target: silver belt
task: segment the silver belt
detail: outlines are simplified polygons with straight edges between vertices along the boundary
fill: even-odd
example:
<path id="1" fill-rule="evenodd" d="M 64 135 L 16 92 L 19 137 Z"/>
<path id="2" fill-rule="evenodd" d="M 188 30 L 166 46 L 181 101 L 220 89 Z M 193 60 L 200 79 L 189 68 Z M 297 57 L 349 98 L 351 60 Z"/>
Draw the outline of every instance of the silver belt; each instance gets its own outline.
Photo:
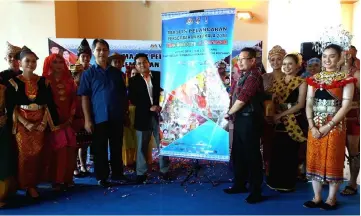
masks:
<path id="1" fill-rule="evenodd" d="M 319 99 L 315 99 L 313 105 L 313 109 L 314 113 L 321 113 L 332 114 L 330 115 L 337 113 L 337 111 L 341 108 L 342 102 L 338 100 L 333 100 Z"/>
<path id="2" fill-rule="evenodd" d="M 44 106 L 42 105 L 35 104 L 31 104 L 29 105 L 20 105 L 20 108 L 25 110 L 34 111 L 42 109 Z"/>

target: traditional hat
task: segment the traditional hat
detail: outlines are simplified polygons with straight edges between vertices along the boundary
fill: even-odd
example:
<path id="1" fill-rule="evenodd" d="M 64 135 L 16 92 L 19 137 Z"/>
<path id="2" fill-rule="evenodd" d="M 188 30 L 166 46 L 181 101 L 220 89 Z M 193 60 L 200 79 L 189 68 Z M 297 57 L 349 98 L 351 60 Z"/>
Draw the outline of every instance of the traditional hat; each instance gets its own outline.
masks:
<path id="1" fill-rule="evenodd" d="M 31 50 L 27 47 L 25 46 L 24 45 L 21 49 L 20 55 L 20 59 L 23 59 L 21 58 L 25 57 L 25 55 L 29 54 L 33 54 L 36 58 L 37 61 L 39 59 L 37 55 Z"/>
<path id="2" fill-rule="evenodd" d="M 92 55 L 91 49 L 88 42 L 85 38 L 81 41 L 81 43 L 77 50 L 77 54 L 78 58 L 82 53 L 85 53 L 89 55 L 89 56 L 93 56 Z"/>
<path id="3" fill-rule="evenodd" d="M 21 48 L 13 45 L 8 42 L 6 42 L 6 46 L 5 53 L 6 56 L 10 54 L 19 54 L 21 52 Z"/>
<path id="4" fill-rule="evenodd" d="M 281 46 L 277 45 L 275 46 L 269 51 L 268 55 L 268 59 L 269 59 L 273 56 L 276 55 L 280 55 L 282 59 L 286 54 L 286 52 Z"/>
<path id="5" fill-rule="evenodd" d="M 108 58 L 109 62 L 110 62 L 115 59 L 120 59 L 121 61 L 125 61 L 126 57 L 125 55 L 122 55 L 115 52 L 116 53 L 111 54 Z"/>

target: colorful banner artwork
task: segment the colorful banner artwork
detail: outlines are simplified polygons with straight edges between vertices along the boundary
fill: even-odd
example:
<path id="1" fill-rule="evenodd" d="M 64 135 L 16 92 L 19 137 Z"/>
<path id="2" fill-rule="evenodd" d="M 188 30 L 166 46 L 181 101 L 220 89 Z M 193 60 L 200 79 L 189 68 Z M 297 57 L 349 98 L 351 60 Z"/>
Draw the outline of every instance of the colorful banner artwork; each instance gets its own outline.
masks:
<path id="1" fill-rule="evenodd" d="M 161 46 L 160 41 L 153 41 L 119 40 L 111 40 L 105 39 L 109 44 L 110 50 L 110 54 L 117 52 L 118 54 L 122 54 L 126 56 L 125 64 L 124 67 L 134 64 L 134 58 L 137 53 L 143 53 L 147 54 L 151 64 L 151 70 L 160 71 L 161 55 Z M 77 59 L 77 49 L 83 39 L 56 38 L 48 38 L 49 50 L 49 54 L 54 53 L 58 53 L 62 55 L 70 65 L 76 63 Z M 94 39 L 86 39 L 91 46 Z M 93 64 L 96 62 L 93 56 L 90 63 Z M 122 72 L 125 72 L 125 68 L 123 68 Z"/>
<path id="2" fill-rule="evenodd" d="M 162 15 L 162 61 L 161 86 L 164 90 L 164 108 L 161 114 L 162 147 L 160 153 L 161 155 L 177 157 L 223 161 L 229 161 L 229 133 L 223 128 L 228 124 L 223 115 L 227 112 L 229 105 L 229 96 L 224 84 L 227 74 L 227 67 L 232 51 L 233 35 L 235 15 L 235 9 L 214 9 L 197 11 L 166 13 Z M 228 63 L 224 60 L 228 58 Z"/>

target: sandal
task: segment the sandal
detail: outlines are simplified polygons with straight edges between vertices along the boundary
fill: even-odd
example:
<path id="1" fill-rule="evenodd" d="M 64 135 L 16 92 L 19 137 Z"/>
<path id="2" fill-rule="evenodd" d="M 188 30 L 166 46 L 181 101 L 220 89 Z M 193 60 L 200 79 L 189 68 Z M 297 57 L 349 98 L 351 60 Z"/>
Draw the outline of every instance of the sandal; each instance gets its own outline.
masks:
<path id="1" fill-rule="evenodd" d="M 350 186 L 346 186 L 344 190 L 340 193 L 342 196 L 349 196 L 356 195 L 357 193 L 357 189 L 354 189 L 354 188 Z"/>

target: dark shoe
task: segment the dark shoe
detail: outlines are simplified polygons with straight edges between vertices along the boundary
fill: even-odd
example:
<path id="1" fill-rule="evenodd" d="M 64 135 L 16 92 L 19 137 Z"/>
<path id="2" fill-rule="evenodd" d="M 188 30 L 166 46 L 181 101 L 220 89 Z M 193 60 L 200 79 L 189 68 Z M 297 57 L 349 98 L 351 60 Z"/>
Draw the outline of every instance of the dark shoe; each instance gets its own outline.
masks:
<path id="1" fill-rule="evenodd" d="M 234 194 L 247 193 L 248 191 L 249 190 L 245 187 L 232 187 L 222 190 L 227 194 Z"/>
<path id="2" fill-rule="evenodd" d="M 145 175 L 137 175 L 136 180 L 136 184 L 144 184 L 146 182 L 147 176 Z"/>
<path id="3" fill-rule="evenodd" d="M 322 203 L 322 206 L 321 204 L 320 209 L 329 211 L 330 210 L 336 210 L 338 205 L 336 202 L 334 205 L 331 205 L 327 203 Z"/>
<path id="4" fill-rule="evenodd" d="M 131 180 L 124 175 L 120 175 L 114 176 L 112 174 L 111 179 L 111 180 L 115 181 L 128 182 Z"/>
<path id="5" fill-rule="evenodd" d="M 319 208 L 323 205 L 323 201 L 321 201 L 317 203 L 312 200 L 310 201 L 308 201 L 303 204 L 304 207 L 309 208 Z"/>
<path id="6" fill-rule="evenodd" d="M 172 176 L 167 172 L 168 173 L 160 173 L 160 178 L 166 181 L 171 181 L 172 180 Z"/>
<path id="7" fill-rule="evenodd" d="M 354 188 L 350 186 L 346 186 L 344 190 L 340 193 L 342 196 L 352 196 L 357 194 L 357 189 Z"/>
<path id="8" fill-rule="evenodd" d="M 106 188 L 111 187 L 111 184 L 106 180 L 99 180 L 98 183 L 98 185 L 103 187 Z"/>
<path id="9" fill-rule="evenodd" d="M 262 196 L 259 194 L 260 195 L 251 194 L 244 200 L 248 203 L 251 204 L 255 204 L 263 201 L 264 200 Z"/>

